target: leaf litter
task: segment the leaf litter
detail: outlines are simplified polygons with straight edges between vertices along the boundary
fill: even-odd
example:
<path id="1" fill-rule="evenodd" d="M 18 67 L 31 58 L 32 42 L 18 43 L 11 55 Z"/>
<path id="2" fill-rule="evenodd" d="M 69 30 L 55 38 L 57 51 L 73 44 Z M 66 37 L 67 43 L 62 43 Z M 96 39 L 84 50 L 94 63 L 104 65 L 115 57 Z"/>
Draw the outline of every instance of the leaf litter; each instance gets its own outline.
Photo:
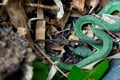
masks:
<path id="1" fill-rule="evenodd" d="M 95 13 L 99 11 L 109 0 L 56 0 L 25 0 L 27 1 L 19 0 L 2 0 L 0 4 L 0 35 L 3 37 L 0 37 L 0 47 L 1 47 L 0 51 L 2 51 L 1 56 L 0 65 L 2 65 L 0 68 L 2 71 L 2 66 L 6 66 L 5 64 L 9 63 L 8 67 L 3 68 L 3 72 L 7 70 L 7 73 L 4 73 L 4 77 L 1 71 L 0 72 L 0 76 L 2 75 L 3 77 L 0 77 L 0 78 L 0 80 L 6 80 L 10 78 L 13 79 L 15 78 L 14 73 L 20 73 L 16 71 L 22 70 L 20 71 L 24 72 L 21 74 L 25 76 L 18 75 L 21 79 L 22 80 L 34 80 L 31 75 L 37 74 L 36 77 L 36 80 L 40 80 L 40 77 L 37 78 L 38 75 L 39 77 L 39 72 L 32 72 L 37 69 L 35 68 L 37 67 L 31 66 L 32 62 L 34 63 L 33 60 L 41 63 L 35 64 L 39 66 L 39 70 L 42 70 L 42 67 L 44 67 L 43 71 L 48 70 L 47 74 L 43 72 L 44 77 L 48 80 L 55 80 L 53 79 L 59 80 L 67 80 L 67 76 L 70 72 L 61 69 L 57 66 L 57 62 L 53 62 L 50 58 L 51 56 L 55 56 L 59 58 L 58 62 L 60 60 L 67 64 L 74 64 L 78 62 L 83 59 L 83 58 L 77 55 L 73 54 L 73 50 L 78 46 L 82 46 L 82 45 L 86 46 L 90 48 L 94 51 L 95 50 L 85 42 L 78 39 L 74 32 L 73 27 L 73 22 L 79 17 L 86 14 Z M 120 57 L 120 45 L 119 38 L 120 40 L 119 32 L 113 32 L 115 33 L 108 32 L 108 34 L 112 35 L 114 43 L 113 49 L 110 55 L 108 56 L 109 62 L 113 59 L 119 59 Z M 89 24 L 83 31 L 86 35 L 91 37 L 93 38 L 95 37 L 91 30 Z M 91 70 L 94 69 L 95 64 L 96 66 L 101 60 L 99 61 L 84 67 L 83 69 Z M 10 41 L 9 37 L 12 37 L 16 39 L 21 39 L 17 41 L 12 41 L 11 45 L 9 42 L 10 51 L 12 51 L 8 53 L 9 50 L 7 47 L 3 47 L 6 45 L 8 46 L 8 42 Z M 14 56 L 16 60 L 19 60 L 15 63 L 13 59 L 11 62 L 4 61 L 10 59 Z M 24 50 L 28 49 L 27 45 L 28 46 L 30 47 L 26 54 L 25 52 L 24 54 Z M 21 44 L 24 48 L 21 51 Z M 119 16 L 119 12 L 114 14 Z M 2 54 L 6 51 L 4 50 L 8 50 L 4 55 Z M 8 55 L 13 55 L 6 58 L 6 57 Z M 48 66 L 47 67 L 43 64 L 48 64 Z M 16 66 L 17 69 L 12 69 Z M 9 64 L 13 62 L 12 66 Z M 21 70 L 20 66 L 24 69 Z M 57 73 L 61 73 L 58 76 Z M 29 75 L 29 78 L 25 77 Z M 8 41 L 7 43 L 6 41 L 7 39 Z M 14 52 L 14 48 L 16 49 Z M 56 79 L 56 75 L 58 78 Z M 14 46 L 19 45 L 16 47 Z M 21 52 L 23 50 L 23 53 Z M 21 42 L 20 44 L 18 43 Z M 17 55 L 18 57 L 15 56 Z M 38 65 L 43 65 L 41 66 Z M 32 73 L 30 74 L 27 73 Z"/>

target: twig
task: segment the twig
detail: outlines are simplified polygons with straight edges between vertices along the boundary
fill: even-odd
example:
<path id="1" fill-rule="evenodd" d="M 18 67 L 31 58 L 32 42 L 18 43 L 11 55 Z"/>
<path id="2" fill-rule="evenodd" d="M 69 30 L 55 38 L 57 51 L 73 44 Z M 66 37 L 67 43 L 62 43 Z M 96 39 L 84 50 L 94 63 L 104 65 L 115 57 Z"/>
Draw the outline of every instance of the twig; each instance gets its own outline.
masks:
<path id="1" fill-rule="evenodd" d="M 67 77 L 67 75 L 59 68 L 58 67 L 56 64 L 55 67 L 64 77 Z"/>
<path id="2" fill-rule="evenodd" d="M 68 77 L 67 76 L 57 65 L 58 64 L 54 62 L 49 58 L 51 57 L 48 57 L 45 53 L 44 49 L 39 49 L 38 43 L 37 45 L 35 42 L 35 46 L 42 54 L 50 63 L 55 65 L 55 67 L 64 77 Z"/>
<path id="3" fill-rule="evenodd" d="M 45 58 L 51 63 L 54 64 L 54 62 L 49 58 L 51 57 L 49 57 L 44 53 L 46 52 L 41 49 L 40 50 L 38 44 L 35 43 L 35 47 L 39 50 L 39 53 L 40 51 L 42 55 L 46 57 Z"/>
<path id="4" fill-rule="evenodd" d="M 30 18 L 28 21 L 28 27 L 31 28 L 31 22 L 35 20 L 42 20 L 42 21 L 46 19 L 36 18 Z"/>
<path id="5" fill-rule="evenodd" d="M 37 43 L 42 42 L 59 42 L 65 45 L 67 45 L 71 43 L 88 43 L 86 42 L 93 44 L 102 44 L 102 41 L 98 41 L 92 42 L 88 40 L 85 41 L 81 40 L 71 40 L 59 39 L 47 39 L 43 40 L 38 40 L 35 42 L 39 42 Z"/>
<path id="6" fill-rule="evenodd" d="M 52 35 L 56 35 L 69 30 L 71 29 L 65 29 L 63 30 L 55 33 L 49 34 Z"/>
<path id="7" fill-rule="evenodd" d="M 41 8 L 50 10 L 57 11 L 60 9 L 56 6 L 49 6 L 41 4 L 29 3 L 28 3 L 24 5 L 27 5 L 25 6 L 34 7 Z"/>
<path id="8" fill-rule="evenodd" d="M 70 7 L 69 11 L 65 13 L 64 17 L 62 18 L 62 22 L 63 22 L 61 26 L 62 26 L 62 31 L 64 29 L 68 20 L 70 16 L 71 12 L 70 10 L 72 10 L 72 7 Z"/>

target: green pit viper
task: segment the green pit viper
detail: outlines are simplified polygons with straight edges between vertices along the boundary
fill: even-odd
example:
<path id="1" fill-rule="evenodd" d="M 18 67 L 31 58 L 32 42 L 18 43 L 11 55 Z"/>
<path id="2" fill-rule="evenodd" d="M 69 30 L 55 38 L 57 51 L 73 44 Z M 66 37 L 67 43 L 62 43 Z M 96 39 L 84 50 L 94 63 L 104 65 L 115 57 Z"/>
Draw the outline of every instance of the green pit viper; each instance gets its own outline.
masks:
<path id="1" fill-rule="evenodd" d="M 115 23 L 111 24 L 102 20 L 99 18 L 93 15 L 84 15 L 86 16 L 82 16 L 78 19 L 77 20 L 75 23 L 73 23 L 75 33 L 78 38 L 82 40 L 87 42 L 90 45 L 94 47 L 96 50 L 97 48 L 97 53 L 96 51 L 93 55 L 93 52 L 88 50 L 88 52 L 92 52 L 87 55 L 84 56 L 82 56 L 87 58 L 84 59 L 81 61 L 75 64 L 70 65 L 66 64 L 61 61 L 59 61 L 57 65 L 58 65 L 59 68 L 66 70 L 72 70 L 70 69 L 74 66 L 72 65 L 75 65 L 80 68 L 81 68 L 89 64 L 104 58 L 107 56 L 108 56 L 112 49 L 113 43 L 112 38 L 102 30 L 113 31 L 115 32 L 116 30 L 117 32 L 120 31 L 120 20 L 117 20 Z M 111 0 L 99 11 L 100 12 L 96 15 L 101 16 L 104 14 L 111 14 L 116 11 L 120 11 L 120 0 Z M 83 33 L 82 29 L 85 24 L 89 24 L 93 25 L 91 27 L 93 32 L 97 37 L 98 39 L 102 40 L 103 44 L 102 42 L 102 45 L 95 44 L 89 43 L 89 42 L 93 42 L 94 43 L 95 41 L 95 40 L 87 36 Z M 51 57 L 51 58 L 53 61 L 57 61 L 59 59 L 55 57 Z M 97 24 L 99 27 L 98 29 L 96 26 Z M 78 52 L 80 49 L 80 48 L 77 49 L 79 49 Z M 81 48 L 81 50 L 82 49 L 84 48 Z M 77 54 L 76 51 L 75 53 Z M 88 42 L 86 41 L 90 41 Z M 85 57 L 87 56 L 89 57 Z"/>

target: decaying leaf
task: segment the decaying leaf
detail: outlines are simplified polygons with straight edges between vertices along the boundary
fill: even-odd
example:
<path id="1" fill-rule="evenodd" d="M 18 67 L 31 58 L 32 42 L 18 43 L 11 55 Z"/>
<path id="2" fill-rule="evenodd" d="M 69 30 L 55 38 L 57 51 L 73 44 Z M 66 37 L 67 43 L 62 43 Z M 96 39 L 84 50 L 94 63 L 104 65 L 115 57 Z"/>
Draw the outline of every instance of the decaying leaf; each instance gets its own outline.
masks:
<path id="1" fill-rule="evenodd" d="M 45 40 L 45 31 L 46 29 L 45 24 L 45 20 L 38 20 L 36 26 L 36 40 Z M 44 19 L 43 9 L 37 9 L 37 18 Z M 45 44 L 46 43 L 42 44 L 45 45 Z M 41 3 L 40 1 L 39 3 Z"/>
<path id="2" fill-rule="evenodd" d="M 24 9 L 21 3 L 23 1 L 21 0 L 16 1 L 18 0 L 11 0 L 9 1 L 8 1 L 5 7 L 6 7 L 6 10 L 10 18 L 10 20 L 12 23 L 16 28 L 16 29 L 20 27 L 22 27 L 26 29 L 27 31 L 27 17 L 25 13 Z M 18 16 L 19 16 L 19 17 L 18 18 Z"/>
<path id="3" fill-rule="evenodd" d="M 85 1 L 86 0 L 73 0 L 73 8 L 75 8 L 80 12 L 84 11 Z"/>
<path id="4" fill-rule="evenodd" d="M 73 0 L 72 1 L 73 6 L 70 6 L 70 0 L 20 0 L 2 0 L 0 1 L 4 3 L 0 3 L 1 8 L 0 8 L 2 11 L 3 7 L 5 11 L 8 19 L 6 19 L 9 23 L 9 19 L 12 24 L 15 28 L 17 33 L 21 34 L 20 38 L 22 36 L 26 36 L 28 41 L 31 48 L 31 52 L 26 52 L 31 54 L 33 48 L 36 52 L 36 48 L 40 51 L 38 52 L 37 53 L 37 59 L 42 61 L 49 62 L 51 62 L 47 64 L 53 65 L 52 66 L 49 72 L 49 66 L 41 62 L 34 65 L 33 64 L 35 74 L 33 76 L 33 80 L 41 80 L 39 79 L 46 80 L 53 80 L 55 79 L 52 79 L 55 75 L 58 70 L 60 72 L 61 72 L 62 76 L 68 77 L 63 72 L 62 74 L 62 70 L 60 71 L 59 70 L 55 64 L 50 59 L 51 55 L 54 55 L 62 59 L 63 62 L 72 64 L 73 62 L 75 63 L 82 58 L 77 58 L 73 56 L 73 48 L 79 46 L 78 44 L 88 46 L 85 42 L 82 44 L 82 40 L 79 40 L 77 36 L 75 35 L 74 30 L 72 33 L 73 27 L 72 22 L 78 17 L 82 16 L 80 12 L 84 12 L 84 8 L 86 10 L 85 14 L 89 12 L 90 13 L 99 11 L 109 0 Z M 78 80 L 87 80 L 91 79 L 92 80 L 94 78 L 95 80 L 101 77 L 105 71 L 108 67 L 108 60 L 104 61 L 102 65 L 98 65 L 94 68 L 95 65 L 98 64 L 101 60 L 84 67 L 80 70 L 79 68 L 73 73 L 72 77 L 76 79 L 70 79 L 73 80 L 77 80 L 77 76 L 78 77 L 83 77 L 86 79 L 80 78 L 78 78 Z M 18 46 L 18 51 L 19 49 L 19 45 L 15 45 L 15 47 L 7 45 L 8 42 L 4 43 L 5 39 L 4 41 L 0 43 L 1 44 L 0 46 L 4 46 L 1 49 L 2 53 L 6 52 L 7 49 L 11 49 L 10 51 L 12 55 L 12 51 L 16 51 Z M 111 23 L 109 24 L 115 23 L 118 19 L 119 18 L 113 16 L 104 14 L 102 18 L 102 20 Z M 83 28 L 83 33 L 89 37 L 94 39 L 94 35 L 89 25 L 88 27 Z M 25 73 L 25 77 L 29 80 L 31 80 L 32 76 L 32 67 L 30 66 L 26 66 L 26 68 L 29 71 Z M 109 59 L 119 59 L 120 57 L 120 51 L 119 51 L 114 55 L 107 58 Z M 118 50 L 119 41 L 120 33 L 115 33 L 118 35 L 114 35 L 119 38 L 115 40 L 113 37 L 113 42 L 117 42 L 115 46 L 116 47 L 117 45 L 117 50 Z M 3 22 L 0 25 L 5 25 L 5 26 L 9 27 L 9 25 L 4 24 L 5 18 L 3 21 L 2 19 L 3 19 L 1 15 L 0 16 L 0 22 Z M 1 59 L 1 67 L 4 66 L 2 63 L 6 62 L 2 56 Z M 35 39 L 35 45 L 39 43 L 39 46 L 35 48 L 34 45 L 33 41 L 34 39 L 32 37 L 36 38 Z M 32 19 L 37 21 L 32 22 L 32 26 L 28 21 L 28 20 L 32 21 Z M 86 1 L 88 1 L 90 6 L 86 5 Z M 72 8 L 75 8 L 77 13 L 76 14 Z M 82 70 L 83 69 L 89 69 L 87 72 Z M 14 65 L 10 65 L 10 68 L 14 68 Z M 45 56 L 39 57 L 40 53 Z M 91 7 L 90 11 L 86 8 Z M 24 46 L 20 46 L 21 50 Z M 11 47 L 6 49 L 3 48 L 6 47 Z M 94 51 L 94 49 L 90 47 L 92 51 Z M 14 42 L 10 41 L 13 45 L 15 41 Z M 26 55 L 21 56 L 26 58 Z M 74 15 L 70 16 L 72 12 Z M 19 40 L 23 42 L 22 38 Z M 47 58 L 47 61 L 44 59 L 43 58 Z M 39 4 L 38 1 L 42 1 Z M 25 10 L 29 8 L 31 10 Z M 14 58 L 15 57 L 17 55 L 13 55 Z M 45 47 L 44 46 L 43 48 L 44 44 L 46 44 Z M 31 29 L 30 25 L 31 26 L 33 27 Z M 4 10 L 3 12 L 2 14 L 4 14 Z M 101 27 L 97 27 L 95 28 L 99 28 Z M 32 31 L 31 35 L 30 31 Z M 4 55 L 6 54 L 2 54 L 0 55 Z M 45 55 L 49 55 L 49 57 L 47 56 Z M 53 5 L 57 4 L 56 5 L 56 6 Z M 13 48 L 13 50 L 11 48 L 14 47 Z M 3 70 L 2 67 L 1 70 Z M 81 70 L 80 71 L 80 72 L 77 71 Z M 58 80 L 59 79 L 57 79 L 54 80 Z M 52 16 L 54 15 L 55 17 Z M 35 17 L 34 19 L 32 18 Z M 43 41 L 43 46 L 42 44 Z M 78 75 L 81 74 L 80 76 Z"/>
<path id="5" fill-rule="evenodd" d="M 58 8 L 59 6 L 59 11 L 57 13 L 57 18 L 59 19 L 63 17 L 64 13 L 63 5 L 61 1 L 62 0 L 54 0 L 54 1 L 57 6 Z"/>
<path id="6" fill-rule="evenodd" d="M 51 46 L 52 50 L 61 51 L 63 48 L 64 47 L 58 44 L 53 43 L 55 44 L 53 46 L 52 44 L 52 48 Z"/>
<path id="7" fill-rule="evenodd" d="M 89 12 L 89 13 L 93 13 L 92 12 L 98 5 L 99 4 L 99 0 L 90 0 L 90 6 L 92 7 Z"/>
<path id="8" fill-rule="evenodd" d="M 111 0 L 100 0 L 100 6 L 103 7 L 106 3 L 110 1 Z"/>
<path id="9" fill-rule="evenodd" d="M 52 26 L 51 27 L 51 34 L 56 33 L 58 33 L 59 32 L 56 27 Z"/>
<path id="10" fill-rule="evenodd" d="M 77 36 L 76 36 L 74 32 L 71 32 L 71 34 L 68 39 L 69 40 L 79 40 Z"/>
<path id="11" fill-rule="evenodd" d="M 61 24 L 61 21 L 57 19 L 50 19 L 49 24 L 53 25 L 58 26 Z"/>
<path id="12" fill-rule="evenodd" d="M 99 6 L 98 6 L 96 11 L 94 12 L 97 12 L 102 8 L 106 5 L 105 4 L 109 2 L 111 0 L 99 0 Z"/>

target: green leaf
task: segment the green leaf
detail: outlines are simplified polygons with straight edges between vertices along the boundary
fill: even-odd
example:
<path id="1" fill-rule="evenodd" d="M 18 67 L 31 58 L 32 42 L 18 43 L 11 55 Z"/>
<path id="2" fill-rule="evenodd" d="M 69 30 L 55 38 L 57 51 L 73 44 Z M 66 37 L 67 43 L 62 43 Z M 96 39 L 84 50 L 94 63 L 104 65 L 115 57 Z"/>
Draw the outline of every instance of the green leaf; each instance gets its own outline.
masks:
<path id="1" fill-rule="evenodd" d="M 52 80 L 60 80 L 61 78 L 61 74 L 58 72 L 57 72 Z"/>
<path id="2" fill-rule="evenodd" d="M 39 61 L 35 61 L 34 63 L 33 61 L 33 68 L 34 68 L 33 72 L 34 72 L 32 80 L 46 80 L 47 76 L 48 76 L 49 70 L 48 65 Z"/>
<path id="3" fill-rule="evenodd" d="M 86 71 L 82 70 L 75 66 L 73 66 L 68 76 L 67 80 L 83 80 L 85 78 L 83 77 L 87 77 L 85 76 L 91 71 Z"/>
<path id="4" fill-rule="evenodd" d="M 109 62 L 106 58 L 105 60 L 98 64 L 90 73 L 84 80 L 89 80 L 87 79 L 94 80 L 92 79 L 96 80 L 100 80 L 100 79 L 104 74 L 107 70 L 109 66 Z"/>
<path id="5" fill-rule="evenodd" d="M 68 76 L 67 80 L 100 80 L 100 79 L 104 74 L 107 69 L 108 69 L 109 65 L 109 61 L 106 59 L 100 63 L 92 70 L 84 70 L 77 68 L 79 67 L 73 66 L 73 67 L 70 72 Z"/>

